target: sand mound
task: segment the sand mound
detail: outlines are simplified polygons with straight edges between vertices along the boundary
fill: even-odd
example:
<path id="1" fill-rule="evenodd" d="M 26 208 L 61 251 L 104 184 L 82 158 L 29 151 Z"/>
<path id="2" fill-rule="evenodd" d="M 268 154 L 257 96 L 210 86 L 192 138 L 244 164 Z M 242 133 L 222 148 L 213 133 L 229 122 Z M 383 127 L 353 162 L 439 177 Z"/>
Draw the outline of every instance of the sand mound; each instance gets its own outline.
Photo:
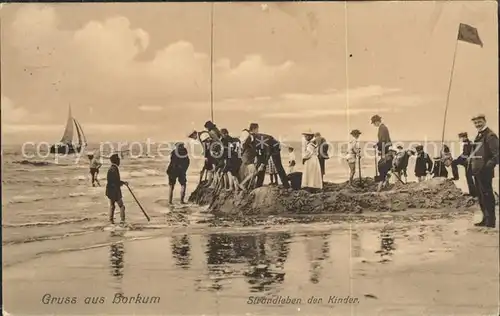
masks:
<path id="1" fill-rule="evenodd" d="M 190 196 L 189 201 L 201 205 L 210 205 L 209 209 L 213 214 L 228 215 L 273 215 L 294 214 L 361 213 L 365 211 L 400 211 L 413 208 L 452 209 L 468 207 L 475 203 L 473 198 L 464 196 L 461 190 L 456 187 L 452 180 L 437 178 L 419 183 L 410 183 L 406 184 L 398 183 L 390 185 L 384 192 L 376 193 L 377 182 L 370 178 L 365 178 L 362 185 L 356 182 L 353 188 L 347 183 L 326 183 L 323 192 L 309 192 L 305 190 L 296 191 L 273 186 L 267 186 L 255 189 L 251 192 L 242 192 L 236 193 L 223 191 L 217 196 L 213 196 L 213 189 L 206 188 L 202 182 Z"/>

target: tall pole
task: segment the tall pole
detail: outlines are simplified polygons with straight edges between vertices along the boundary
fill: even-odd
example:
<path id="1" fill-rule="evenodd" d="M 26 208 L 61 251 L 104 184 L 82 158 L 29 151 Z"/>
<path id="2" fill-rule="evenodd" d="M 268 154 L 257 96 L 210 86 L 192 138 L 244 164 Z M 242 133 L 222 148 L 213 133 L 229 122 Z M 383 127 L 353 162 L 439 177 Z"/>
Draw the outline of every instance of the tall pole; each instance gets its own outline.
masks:
<path id="1" fill-rule="evenodd" d="M 453 58 L 451 72 L 449 83 L 447 96 L 445 109 L 443 123 L 442 137 L 441 140 L 442 144 L 444 144 L 444 139 L 446 123 L 448 107 L 449 105 L 449 101 L 452 84 L 453 78 L 454 68 L 458 43 L 458 38 L 456 39 Z"/>
<path id="2" fill-rule="evenodd" d="M 213 49 L 213 31 L 214 33 L 213 24 L 214 4 L 212 1 L 211 6 L 211 39 L 210 43 L 211 47 L 210 60 L 210 96 L 211 116 L 211 121 L 214 122 L 213 100 L 213 54 L 214 56 Z"/>
<path id="3" fill-rule="evenodd" d="M 443 125 L 441 141 L 441 153 L 438 155 L 441 159 L 444 147 L 444 142 L 446 123 L 450 94 L 452 85 L 455 62 L 458 44 L 458 34 L 457 32 L 457 37 L 455 43 L 453 58 L 450 77 L 447 96 L 443 121 Z M 440 162 L 439 171 L 439 175 L 441 174 L 442 164 L 443 166 L 443 161 Z"/>

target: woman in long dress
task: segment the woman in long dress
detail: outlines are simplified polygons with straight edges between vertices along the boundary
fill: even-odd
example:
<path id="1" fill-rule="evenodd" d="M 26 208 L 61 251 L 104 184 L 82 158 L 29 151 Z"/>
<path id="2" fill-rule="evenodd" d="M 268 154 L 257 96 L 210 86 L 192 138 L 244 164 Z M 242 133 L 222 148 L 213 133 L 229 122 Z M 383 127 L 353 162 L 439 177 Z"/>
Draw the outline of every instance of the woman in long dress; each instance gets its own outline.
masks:
<path id="1" fill-rule="evenodd" d="M 311 130 L 303 133 L 305 140 L 307 141 L 305 153 L 303 157 L 304 171 L 302 177 L 302 188 L 309 188 L 322 189 L 323 185 L 321 169 L 318 157 L 318 146 L 313 140 L 314 134 Z"/>

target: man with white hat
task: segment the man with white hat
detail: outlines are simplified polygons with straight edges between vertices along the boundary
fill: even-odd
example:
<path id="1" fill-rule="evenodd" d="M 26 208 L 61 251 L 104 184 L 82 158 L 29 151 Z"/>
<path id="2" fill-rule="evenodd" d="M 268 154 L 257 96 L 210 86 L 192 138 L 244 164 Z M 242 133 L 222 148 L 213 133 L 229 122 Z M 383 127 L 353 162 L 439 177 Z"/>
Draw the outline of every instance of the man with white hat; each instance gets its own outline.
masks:
<path id="1" fill-rule="evenodd" d="M 498 137 L 492 130 L 487 127 L 485 115 L 482 114 L 472 117 L 472 121 L 478 133 L 474 141 L 474 147 L 470 158 L 471 166 L 471 172 L 474 177 L 476 187 L 480 206 L 483 213 L 483 218 L 481 222 L 475 224 L 475 226 L 482 226 L 491 228 L 495 228 L 496 223 L 495 206 L 495 199 L 492 186 L 492 180 L 494 177 L 494 170 L 499 161 L 499 141 Z"/>

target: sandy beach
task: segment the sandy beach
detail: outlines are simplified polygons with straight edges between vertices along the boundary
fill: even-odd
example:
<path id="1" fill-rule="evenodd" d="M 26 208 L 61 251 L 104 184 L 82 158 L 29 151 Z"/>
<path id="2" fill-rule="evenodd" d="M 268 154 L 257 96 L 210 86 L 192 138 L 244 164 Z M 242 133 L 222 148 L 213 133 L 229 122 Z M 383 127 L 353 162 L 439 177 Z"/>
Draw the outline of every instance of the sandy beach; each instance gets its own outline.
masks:
<path id="1" fill-rule="evenodd" d="M 385 216 L 375 224 L 358 219 L 351 224 L 286 225 L 281 227 L 227 228 L 179 228 L 142 240 L 140 232 L 103 232 L 93 236 L 94 241 L 101 240 L 102 244 L 76 251 L 65 249 L 4 268 L 4 300 L 6 310 L 13 315 L 47 314 L 64 315 L 86 314 L 145 315 L 288 315 L 292 314 L 321 315 L 332 313 L 336 315 L 495 315 L 498 311 L 498 231 L 470 228 L 475 214 L 448 215 L 443 219 L 410 223 Z M 296 304 L 249 304 L 252 297 L 280 298 L 302 300 Z M 73 299 L 75 304 L 63 303 L 63 296 Z M 4 257 L 10 257 L 12 253 L 4 252 Z M 150 303 L 141 303 L 148 298 Z"/>
<path id="2" fill-rule="evenodd" d="M 89 187 L 84 160 L 77 165 L 24 165 L 16 163 L 17 156 L 4 153 L 3 200 L 3 270 L 5 310 L 12 315 L 48 314 L 63 315 L 99 314 L 132 315 L 288 315 L 292 314 L 321 315 L 332 313 L 338 315 L 494 315 L 498 305 L 498 230 L 477 229 L 471 224 L 481 216 L 477 207 L 465 211 L 449 210 L 415 210 L 387 213 L 365 213 L 358 217 L 331 215 L 307 224 L 296 221 L 280 221 L 273 217 L 263 225 L 245 227 L 236 223 L 226 223 L 215 227 L 205 222 L 210 218 L 203 207 L 167 208 L 165 180 L 162 171 L 167 162 L 156 159 L 125 159 L 122 168 L 123 178 L 128 180 L 153 221 L 147 222 L 129 194 L 124 193 L 129 229 L 109 231 L 104 187 Z M 333 159 L 328 162 L 327 181 L 345 181 L 346 173 L 340 161 Z M 189 178 L 188 195 L 194 189 L 200 162 L 195 160 Z M 368 161 L 361 171 L 366 175 L 373 171 Z M 254 303 L 263 297 L 272 299 L 270 304 Z M 133 296 L 134 303 L 124 303 L 120 293 L 129 301 Z M 466 187 L 462 179 L 456 185 Z M 149 303 L 137 303 L 149 298 Z"/>
<path id="3" fill-rule="evenodd" d="M 498 202 L 498 4 L 492 1 L 306 2 L 255 3 L 120 3 L 8 4 L 0 10 L 2 71 L 1 98 L 2 176 L 2 262 L 4 315 L 281 315 L 399 315 L 499 316 L 499 222 L 494 229 L 490 179 Z M 220 171 L 239 179 L 232 192 L 214 183 L 214 187 L 199 185 L 201 169 Z M 246 192 L 242 166 L 254 163 L 259 161 L 258 188 Z M 170 153 L 183 141 L 190 161 Z M 218 139 L 223 142 L 224 152 L 242 156 L 218 158 Z M 119 203 L 111 222 L 109 201 Z M 269 184 L 275 171 L 282 185 Z M 482 220 L 479 199 L 486 215 L 480 227 L 473 225 Z M 125 204 L 126 225 L 121 225 L 123 208 Z M 389 185 L 377 187 L 390 174 Z M 100 165 L 98 186 L 92 185 Z M 267 171 L 262 187 L 263 164 Z"/>

